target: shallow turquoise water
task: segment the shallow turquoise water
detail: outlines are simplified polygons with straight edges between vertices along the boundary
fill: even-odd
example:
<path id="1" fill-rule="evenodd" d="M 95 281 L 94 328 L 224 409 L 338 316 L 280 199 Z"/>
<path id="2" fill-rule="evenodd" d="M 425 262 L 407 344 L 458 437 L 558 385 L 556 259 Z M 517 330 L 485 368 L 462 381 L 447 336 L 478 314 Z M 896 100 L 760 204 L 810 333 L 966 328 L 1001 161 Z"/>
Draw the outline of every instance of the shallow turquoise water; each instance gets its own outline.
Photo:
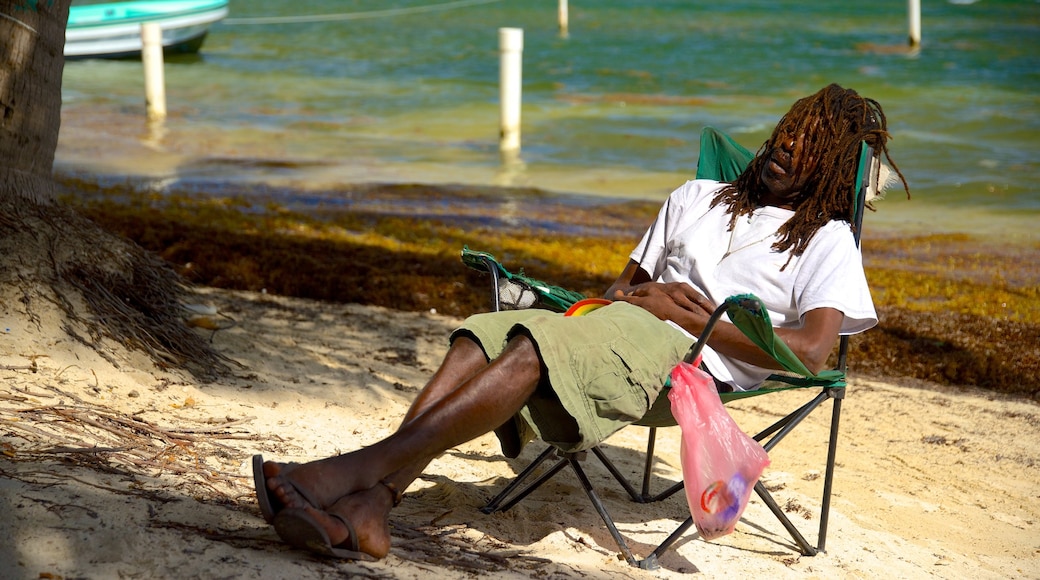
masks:
<path id="1" fill-rule="evenodd" d="M 1040 212 L 1040 2 L 1033 0 L 932 1 L 922 3 L 923 47 L 916 55 L 904 52 L 908 30 L 905 0 L 818 0 L 639 1 L 625 0 L 570 1 L 570 34 L 559 33 L 555 0 L 508 0 L 461 3 L 444 0 L 232 0 L 230 19 L 214 27 L 199 57 L 170 60 L 165 71 L 170 116 L 163 150 L 220 159 L 180 163 L 175 178 L 257 179 L 297 184 L 368 180 L 447 181 L 534 185 L 552 190 L 639 197 L 663 196 L 694 170 L 699 129 L 708 124 L 727 130 L 751 149 L 757 147 L 793 101 L 834 81 L 882 102 L 893 134 L 892 153 L 923 207 L 939 204 L 961 211 Z M 63 123 L 105 132 L 114 119 L 138 119 L 144 109 L 140 62 L 76 61 L 65 64 Z M 522 163 L 504 166 L 498 152 L 498 30 L 501 26 L 524 29 Z M 258 21 L 254 18 L 296 18 L 331 14 L 320 22 Z M 73 158 L 73 149 L 64 135 L 58 164 Z"/>

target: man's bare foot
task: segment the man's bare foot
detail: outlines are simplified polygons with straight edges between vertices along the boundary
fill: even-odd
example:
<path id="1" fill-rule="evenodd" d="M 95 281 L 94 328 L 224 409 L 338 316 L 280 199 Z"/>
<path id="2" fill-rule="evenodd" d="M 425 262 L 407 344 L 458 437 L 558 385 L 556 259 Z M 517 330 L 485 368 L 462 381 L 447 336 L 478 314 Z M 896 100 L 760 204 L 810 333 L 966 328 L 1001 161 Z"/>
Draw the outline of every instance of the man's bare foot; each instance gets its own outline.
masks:
<path id="1" fill-rule="evenodd" d="M 337 501 L 326 512 L 309 506 L 303 509 L 324 528 L 333 546 L 345 545 L 348 541 L 350 533 L 345 524 L 338 518 L 329 514 L 334 514 L 350 522 L 354 527 L 360 551 L 381 559 L 388 554 L 390 547 L 390 532 L 388 520 L 394 497 L 383 485 L 377 485 L 372 488 L 346 496 Z"/>
<path id="2" fill-rule="evenodd" d="M 324 509 L 333 504 L 342 497 L 369 487 L 375 482 L 356 481 L 347 464 L 345 456 L 338 456 L 333 458 L 302 464 L 280 464 L 273 462 L 264 462 L 263 469 L 267 488 L 281 504 L 283 508 L 305 509 L 309 507 Z"/>
<path id="3" fill-rule="evenodd" d="M 279 498 L 268 491 L 268 481 L 269 477 L 288 473 L 299 464 L 293 463 L 279 464 L 271 462 L 263 462 L 262 456 L 258 454 L 252 457 L 252 466 L 258 506 L 266 522 L 272 523 L 277 513 L 283 510 L 284 506 Z"/>
<path id="4" fill-rule="evenodd" d="M 268 490 L 272 493 L 278 504 L 275 511 L 290 508 L 303 509 L 307 507 L 313 507 L 324 508 L 322 504 L 316 502 L 312 495 L 289 478 L 289 474 L 296 470 L 300 466 L 296 464 L 281 464 L 271 461 L 266 461 L 263 465 L 263 474 L 266 479 L 265 484 Z"/>

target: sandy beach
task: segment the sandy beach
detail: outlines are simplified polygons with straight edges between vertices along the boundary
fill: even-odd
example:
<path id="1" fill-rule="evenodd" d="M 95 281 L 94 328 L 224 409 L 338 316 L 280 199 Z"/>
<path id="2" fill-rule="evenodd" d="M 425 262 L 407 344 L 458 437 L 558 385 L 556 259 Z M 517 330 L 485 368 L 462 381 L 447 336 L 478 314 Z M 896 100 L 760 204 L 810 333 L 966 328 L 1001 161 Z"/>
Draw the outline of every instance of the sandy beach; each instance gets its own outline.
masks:
<path id="1" fill-rule="evenodd" d="M 409 490 L 391 518 L 392 546 L 389 558 L 374 564 L 319 559 L 286 547 L 261 517 L 252 490 L 249 459 L 256 452 L 274 460 L 308 460 L 365 446 L 391 431 L 446 349 L 446 335 L 459 319 L 432 313 L 408 313 L 376 307 L 292 299 L 256 293 L 201 289 L 198 299 L 235 324 L 212 335 L 213 345 L 233 362 L 231 375 L 211 381 L 156 368 L 143 356 L 112 350 L 106 358 L 70 339 L 45 331 L 59 321 L 22 322 L 17 300 L 0 300 L 5 329 L 0 338 L 0 489 L 3 578 L 474 578 L 675 578 L 698 572 L 705 577 L 1040 578 L 1040 429 L 1036 403 L 972 389 L 851 377 L 841 426 L 836 487 L 826 553 L 804 558 L 762 503 L 754 497 L 733 534 L 708 543 L 690 533 L 662 558 L 660 571 L 639 571 L 616 559 L 617 548 L 570 473 L 565 472 L 509 512 L 486 516 L 478 509 L 541 449 L 533 443 L 518 460 L 505 460 L 490 435 L 444 453 Z M 786 509 L 814 535 L 825 438 L 824 412 L 777 448 L 763 480 Z M 682 520 L 687 507 L 681 494 L 651 506 L 632 504 L 598 464 L 588 468 L 633 550 L 644 556 Z M 729 411 L 748 431 L 772 421 L 797 395 L 778 395 L 731 405 Z M 625 470 L 636 473 L 646 431 L 633 426 L 606 442 Z M 680 479 L 677 429 L 663 430 L 656 470 L 662 486 Z"/>

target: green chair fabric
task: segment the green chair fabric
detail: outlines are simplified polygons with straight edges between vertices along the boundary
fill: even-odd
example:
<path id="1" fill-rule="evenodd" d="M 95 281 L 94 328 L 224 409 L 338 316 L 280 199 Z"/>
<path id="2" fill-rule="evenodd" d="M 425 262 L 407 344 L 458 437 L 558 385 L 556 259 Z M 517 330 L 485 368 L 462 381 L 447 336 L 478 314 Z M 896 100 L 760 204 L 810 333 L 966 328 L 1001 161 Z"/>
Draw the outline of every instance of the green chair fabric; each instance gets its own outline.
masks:
<path id="1" fill-rule="evenodd" d="M 712 127 L 705 127 L 702 131 L 700 139 L 700 149 L 696 174 L 696 179 L 710 179 L 726 182 L 735 181 L 754 157 L 754 153 L 750 151 L 735 141 L 728 135 Z"/>
<path id="2" fill-rule="evenodd" d="M 472 250 L 465 246 L 461 253 L 462 262 L 473 269 L 484 271 L 493 271 L 496 281 L 504 281 L 514 284 L 517 294 L 521 294 L 525 291 L 531 291 L 536 297 L 536 302 L 550 310 L 561 312 L 566 311 L 570 306 L 586 297 L 581 293 L 573 291 L 528 277 L 523 272 L 513 273 L 508 270 L 490 253 Z M 496 296 L 500 296 L 501 291 L 496 284 Z"/>

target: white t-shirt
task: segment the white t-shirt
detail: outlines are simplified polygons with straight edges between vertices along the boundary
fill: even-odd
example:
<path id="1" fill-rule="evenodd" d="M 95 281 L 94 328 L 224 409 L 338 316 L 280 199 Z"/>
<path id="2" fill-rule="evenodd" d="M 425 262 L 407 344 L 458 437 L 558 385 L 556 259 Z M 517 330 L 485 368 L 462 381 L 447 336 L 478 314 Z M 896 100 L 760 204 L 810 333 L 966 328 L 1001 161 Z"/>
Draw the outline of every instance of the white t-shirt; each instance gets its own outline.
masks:
<path id="1" fill-rule="evenodd" d="M 749 216 L 740 216 L 732 232 L 727 231 L 730 219 L 726 203 L 709 208 L 715 195 L 725 184 L 708 180 L 688 181 L 672 193 L 653 224 L 630 256 L 657 282 L 687 282 L 716 304 L 721 304 L 729 296 L 751 292 L 763 301 L 774 327 L 799 328 L 804 324 L 804 315 L 811 310 L 828 306 L 844 313 L 840 334 L 853 334 L 867 330 L 878 322 L 864 273 L 861 256 L 849 224 L 832 220 L 817 232 L 802 255 L 789 259 L 790 251 L 779 253 L 772 250 L 778 228 L 794 215 L 793 211 L 770 206 L 758 208 Z M 709 347 L 703 349 L 703 363 L 714 377 L 743 390 L 757 387 L 772 371 L 721 355 Z"/>

